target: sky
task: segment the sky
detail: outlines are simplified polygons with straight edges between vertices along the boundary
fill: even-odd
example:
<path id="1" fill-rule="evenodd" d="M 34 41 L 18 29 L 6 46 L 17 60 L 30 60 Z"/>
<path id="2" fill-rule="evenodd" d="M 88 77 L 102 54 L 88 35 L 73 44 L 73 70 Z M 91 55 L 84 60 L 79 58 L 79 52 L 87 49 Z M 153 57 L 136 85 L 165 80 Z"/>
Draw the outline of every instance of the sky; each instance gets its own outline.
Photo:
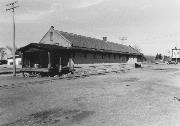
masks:
<path id="1" fill-rule="evenodd" d="M 164 55 L 169 55 L 169 51 L 176 46 L 176 47 L 180 48 L 180 0 L 18 0 L 19 9 L 18 7 L 15 11 L 16 31 L 16 46 L 21 47 L 26 45 L 30 43 L 38 43 L 48 30 L 49 30 L 50 26 L 54 26 L 56 30 L 58 30 L 78 34 L 83 35 L 100 39 L 104 36 L 108 37 L 108 41 L 128 45 L 134 46 L 135 45 L 139 47 L 145 55 L 156 55 L 157 53 L 161 53 Z M 0 47 L 12 46 L 13 34 L 12 16 L 12 12 L 6 10 L 6 4 L 14 0 L 0 0 Z M 127 37 L 127 40 L 122 41 L 121 38 L 123 37 Z"/>

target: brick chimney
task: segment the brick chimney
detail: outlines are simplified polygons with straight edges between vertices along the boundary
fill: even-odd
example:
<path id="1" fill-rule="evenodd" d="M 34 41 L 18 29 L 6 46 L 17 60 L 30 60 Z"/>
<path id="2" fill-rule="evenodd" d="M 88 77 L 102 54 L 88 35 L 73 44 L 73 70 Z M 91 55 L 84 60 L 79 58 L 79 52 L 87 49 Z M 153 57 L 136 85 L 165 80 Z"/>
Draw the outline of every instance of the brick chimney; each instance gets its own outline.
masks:
<path id="1" fill-rule="evenodd" d="M 54 26 L 51 26 L 50 35 L 50 41 L 54 42 L 53 41 L 53 34 Z"/>
<path id="2" fill-rule="evenodd" d="M 54 26 L 51 26 L 52 29 L 54 29 Z"/>
<path id="3" fill-rule="evenodd" d="M 103 37 L 103 41 L 107 41 L 107 37 Z"/>

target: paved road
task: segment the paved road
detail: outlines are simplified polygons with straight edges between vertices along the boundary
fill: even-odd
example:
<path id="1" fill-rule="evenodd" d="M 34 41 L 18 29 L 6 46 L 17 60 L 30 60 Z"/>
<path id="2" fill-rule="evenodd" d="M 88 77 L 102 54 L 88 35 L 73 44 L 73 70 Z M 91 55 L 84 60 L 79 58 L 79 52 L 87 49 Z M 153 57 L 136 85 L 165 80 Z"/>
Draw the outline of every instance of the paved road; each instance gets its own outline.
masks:
<path id="1" fill-rule="evenodd" d="M 93 76 L 72 80 L 63 79 L 59 80 L 57 79 L 53 80 L 48 78 L 23 78 L 19 77 L 15 78 L 9 77 L 0 77 L 0 125 L 9 126 L 42 126 L 94 126 L 167 126 L 180 126 L 180 67 L 179 65 L 146 65 L 141 69 L 132 69 L 131 71 L 120 73 L 109 73 L 105 75 Z"/>

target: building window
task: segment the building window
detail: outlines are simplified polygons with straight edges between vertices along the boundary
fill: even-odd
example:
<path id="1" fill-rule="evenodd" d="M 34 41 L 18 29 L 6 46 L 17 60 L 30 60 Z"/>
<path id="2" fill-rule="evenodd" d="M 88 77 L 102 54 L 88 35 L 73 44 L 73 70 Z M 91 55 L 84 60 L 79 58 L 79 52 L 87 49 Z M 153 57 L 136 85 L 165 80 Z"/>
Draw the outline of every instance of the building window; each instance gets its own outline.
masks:
<path id="1" fill-rule="evenodd" d="M 50 41 L 53 41 L 53 32 L 50 32 Z"/>

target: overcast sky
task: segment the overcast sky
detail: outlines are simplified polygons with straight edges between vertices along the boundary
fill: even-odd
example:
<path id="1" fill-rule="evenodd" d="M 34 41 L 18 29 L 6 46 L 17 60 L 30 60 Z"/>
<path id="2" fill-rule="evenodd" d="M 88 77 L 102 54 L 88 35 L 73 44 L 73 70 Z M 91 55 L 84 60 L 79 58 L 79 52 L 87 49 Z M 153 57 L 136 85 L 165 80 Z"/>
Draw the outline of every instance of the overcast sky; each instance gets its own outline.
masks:
<path id="1" fill-rule="evenodd" d="M 55 28 L 55 29 L 101 39 L 103 36 L 107 36 L 109 41 L 112 41 L 118 43 L 122 43 L 120 37 L 129 37 L 123 43 L 127 45 L 133 45 L 135 44 L 139 46 L 144 54 L 153 55 L 159 53 L 168 54 L 168 51 L 177 46 L 180 48 L 180 0 L 19 0 L 18 4 L 20 7 L 16 9 L 16 44 L 18 48 L 32 42 L 37 43 L 49 29 L 52 24 Z M 0 46 L 12 45 L 12 13 L 5 11 L 5 6 L 8 2 L 12 2 L 12 0 L 0 0 Z"/>

